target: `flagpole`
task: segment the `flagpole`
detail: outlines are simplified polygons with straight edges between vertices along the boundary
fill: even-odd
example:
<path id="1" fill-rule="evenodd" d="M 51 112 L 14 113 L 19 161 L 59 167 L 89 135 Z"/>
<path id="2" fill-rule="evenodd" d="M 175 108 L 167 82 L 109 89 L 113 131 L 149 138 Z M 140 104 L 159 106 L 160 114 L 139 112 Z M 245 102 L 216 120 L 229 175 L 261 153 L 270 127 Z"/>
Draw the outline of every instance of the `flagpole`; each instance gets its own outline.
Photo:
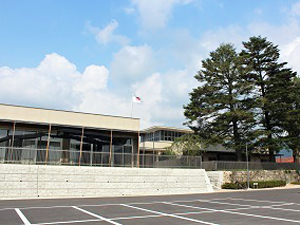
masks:
<path id="1" fill-rule="evenodd" d="M 131 101 L 131 116 L 132 118 L 133 110 L 133 101 Z"/>
<path id="2" fill-rule="evenodd" d="M 132 119 L 133 109 L 133 94 L 132 92 L 131 103 L 131 117 Z"/>

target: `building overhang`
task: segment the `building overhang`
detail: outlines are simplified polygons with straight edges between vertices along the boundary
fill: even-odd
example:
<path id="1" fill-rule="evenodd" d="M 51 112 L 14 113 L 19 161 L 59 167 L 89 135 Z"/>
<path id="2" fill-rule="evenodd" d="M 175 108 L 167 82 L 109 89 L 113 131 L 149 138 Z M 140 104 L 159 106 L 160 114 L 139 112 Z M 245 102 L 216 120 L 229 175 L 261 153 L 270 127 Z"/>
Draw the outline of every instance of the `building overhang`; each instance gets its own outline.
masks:
<path id="1" fill-rule="evenodd" d="M 139 132 L 139 119 L 137 118 L 124 117 L 103 115 L 99 114 L 84 113 L 80 112 L 76 112 L 57 110 L 53 110 L 38 108 L 33 108 L 29 107 L 0 104 L 0 119 L 3 121 L 12 121 L 28 123 L 37 124 L 47 124 L 68 126 L 77 127 L 82 127 L 100 129 L 117 130 L 124 131 L 128 131 Z"/>
<path id="2" fill-rule="evenodd" d="M 171 131 L 186 133 L 193 133 L 195 132 L 190 129 L 177 128 L 173 127 L 156 126 L 154 126 L 143 130 L 142 129 L 140 133 L 142 134 L 155 132 L 160 130 Z"/>

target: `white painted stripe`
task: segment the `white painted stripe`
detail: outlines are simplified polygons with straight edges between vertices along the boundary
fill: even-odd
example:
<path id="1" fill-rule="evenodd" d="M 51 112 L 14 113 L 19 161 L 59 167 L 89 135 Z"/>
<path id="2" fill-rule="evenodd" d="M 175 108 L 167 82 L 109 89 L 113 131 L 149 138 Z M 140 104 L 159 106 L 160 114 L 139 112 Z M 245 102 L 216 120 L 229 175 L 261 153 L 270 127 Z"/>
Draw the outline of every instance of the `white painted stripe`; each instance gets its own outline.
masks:
<path id="1" fill-rule="evenodd" d="M 298 223 L 300 223 L 300 220 L 294 220 L 288 219 L 277 217 L 266 216 L 254 214 L 238 212 L 223 210 L 219 210 L 211 209 L 209 210 L 215 211 L 222 212 L 226 213 L 239 215 L 251 217 L 261 218 L 273 220 L 289 222 Z M 198 207 L 183 205 L 173 203 L 169 205 L 181 206 L 189 208 L 197 208 L 202 209 L 204 208 Z M 170 203 L 165 203 L 168 204 Z"/>
<path id="2" fill-rule="evenodd" d="M 190 215 L 199 214 L 214 213 L 213 211 L 202 211 L 200 212 L 194 212 L 180 213 L 173 213 L 176 215 Z"/>
<path id="3" fill-rule="evenodd" d="M 265 207 L 268 208 L 279 210 L 287 211 L 296 212 L 300 212 L 300 209 L 292 209 L 282 208 L 276 207 L 270 206 L 272 207 Z"/>
<path id="4" fill-rule="evenodd" d="M 41 206 L 23 207 L 19 207 L 20 210 L 25 209 L 45 209 L 50 208 L 48 209 L 55 208 L 64 208 L 73 207 L 70 205 L 57 205 L 55 206 Z M 109 203 L 105 204 L 99 204 L 85 205 L 87 204 L 79 205 L 75 205 L 78 207 L 88 207 L 107 206 L 117 206 L 120 204 L 118 203 Z M 161 201 L 150 201 L 148 202 L 137 202 L 123 203 L 126 204 L 130 205 L 145 204 L 155 204 L 164 203 Z M 181 200 L 171 201 L 174 202 L 196 202 L 199 200 L 197 199 L 195 200 Z M 16 209 L 14 208 L 0 208 L 0 211 L 7 210 Z M 214 198 L 210 200 L 224 200 L 227 198 Z"/>
<path id="5" fill-rule="evenodd" d="M 89 215 L 93 216 L 109 223 L 116 225 L 122 225 L 119 223 L 115 222 L 111 220 L 96 214 L 80 208 L 75 206 L 72 206 L 73 208 L 83 212 Z"/>
<path id="6" fill-rule="evenodd" d="M 120 205 L 124 205 L 123 206 L 144 211 L 152 213 L 157 214 L 164 216 L 171 217 L 179 219 L 193 222 L 206 224 L 211 225 L 217 225 L 217 224 L 204 221 L 194 219 L 190 218 L 177 215 L 168 213 L 165 213 L 157 211 L 146 209 L 142 208 L 129 205 L 124 204 L 120 204 Z"/>
<path id="7" fill-rule="evenodd" d="M 140 219 L 153 218 L 162 217 L 162 215 L 146 215 L 144 216 L 133 216 L 123 217 L 109 218 L 112 220 L 127 220 L 136 219 Z"/>
<path id="8" fill-rule="evenodd" d="M 253 209 L 260 208 L 264 208 L 262 207 L 257 206 L 253 206 L 251 207 L 238 208 L 228 209 L 222 209 L 224 210 L 228 210 L 233 211 L 242 210 Z"/>
<path id="9" fill-rule="evenodd" d="M 164 204 L 172 205 L 175 206 L 179 206 L 183 207 L 188 208 L 198 209 L 211 211 L 216 212 L 220 211 L 221 210 L 214 209 L 203 207 L 190 206 L 186 205 L 178 204 L 174 203 L 164 202 Z"/>
<path id="10" fill-rule="evenodd" d="M 57 205 L 55 206 L 41 206 L 23 207 L 19 207 L 20 210 L 27 209 L 45 209 L 50 208 L 48 209 L 55 208 L 64 208 L 73 207 L 70 205 Z M 106 206 L 117 206 L 120 204 L 118 203 L 110 203 L 106 204 L 102 204 L 84 205 L 77 205 L 77 207 L 89 207 Z M 149 202 L 137 202 L 125 203 L 129 205 L 146 204 L 155 204 L 164 203 L 161 201 L 151 201 Z M 171 201 L 174 202 L 196 202 L 200 200 L 177 200 L 175 201 Z M 0 208 L 0 211 L 9 210 L 13 210 L 16 208 Z M 214 198 L 210 200 L 226 200 L 226 198 Z"/>
<path id="11" fill-rule="evenodd" d="M 29 209 L 40 209 L 55 208 L 65 208 L 69 207 L 69 208 L 73 206 L 48 206 L 44 207 L 42 206 L 40 207 L 19 207 L 20 210 Z M 16 208 L 3 208 L 1 209 L 0 210 L 1 211 L 14 209 Z"/>
<path id="12" fill-rule="evenodd" d="M 15 208 L 15 210 L 22 221 L 23 221 L 24 225 L 31 225 L 31 224 L 27 218 L 25 216 L 20 210 L 19 208 Z"/>
<path id="13" fill-rule="evenodd" d="M 227 205 L 238 206 L 251 207 L 251 205 L 247 205 L 234 203 L 229 203 L 214 201 L 202 200 L 198 200 L 198 202 L 210 203 L 215 204 Z"/>
<path id="14" fill-rule="evenodd" d="M 253 199 L 237 198 L 231 198 L 229 199 L 236 200 L 246 201 L 253 202 L 266 203 L 273 204 L 269 206 L 277 206 L 276 204 L 280 205 L 278 206 L 285 205 L 293 205 L 300 206 L 300 204 L 291 202 L 282 202 L 276 201 L 260 200 Z"/>
<path id="15" fill-rule="evenodd" d="M 100 219 L 90 219 L 88 220 L 74 220 L 70 221 L 54 222 L 41 223 L 35 224 L 31 224 L 34 225 L 46 225 L 63 224 L 82 223 L 93 222 L 104 221 Z M 117 220 L 124 220 L 141 219 L 154 218 L 163 217 L 162 215 L 156 214 L 158 215 L 153 215 L 137 216 L 119 217 L 109 218 L 109 219 L 114 221 Z M 214 213 L 214 211 L 200 211 L 202 212 L 197 211 L 193 212 L 174 213 L 176 215 L 197 215 L 201 214 Z M 249 209 L 247 208 L 239 208 L 242 209 Z"/>
<path id="16" fill-rule="evenodd" d="M 46 225 L 61 224 L 68 224 L 79 223 L 94 222 L 103 221 L 100 219 L 90 219 L 88 220 L 78 220 L 70 221 L 54 222 L 49 222 L 45 223 L 31 224 L 34 225 Z"/>
<path id="17" fill-rule="evenodd" d="M 273 201 L 263 200 L 250 199 L 240 198 L 229 198 L 227 199 L 231 200 L 229 199 L 234 200 L 248 201 L 253 202 L 267 203 L 282 204 L 289 203 L 287 202 Z"/>
<path id="18" fill-rule="evenodd" d="M 294 205 L 294 203 L 285 203 L 283 204 L 279 204 L 271 205 L 272 207 L 285 206 Z"/>

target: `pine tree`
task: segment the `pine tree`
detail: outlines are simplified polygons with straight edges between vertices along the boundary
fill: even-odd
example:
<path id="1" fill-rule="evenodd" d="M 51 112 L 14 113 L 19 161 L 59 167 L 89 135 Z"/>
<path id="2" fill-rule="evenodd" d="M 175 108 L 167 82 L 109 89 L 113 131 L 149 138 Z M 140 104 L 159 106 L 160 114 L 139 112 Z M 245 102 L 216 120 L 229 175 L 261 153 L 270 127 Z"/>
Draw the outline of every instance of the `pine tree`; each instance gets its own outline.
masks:
<path id="1" fill-rule="evenodd" d="M 253 83 L 254 88 L 251 94 L 253 101 L 253 111 L 255 114 L 256 126 L 254 134 L 254 145 L 259 149 L 268 150 L 271 162 L 275 162 L 275 152 L 278 152 L 283 146 L 281 137 L 284 135 L 285 131 L 283 126 L 282 113 L 287 111 L 289 107 L 288 97 L 292 79 L 297 75 L 289 69 L 285 68 L 286 62 L 280 63 L 278 61 L 280 55 L 278 47 L 271 42 L 267 41 L 266 38 L 258 37 L 251 37 L 248 42 L 243 42 L 245 48 L 240 55 L 243 59 L 245 67 L 249 68 L 249 72 L 247 76 L 249 81 Z"/>
<path id="2" fill-rule="evenodd" d="M 198 135 L 212 144 L 220 143 L 227 147 L 232 148 L 236 151 L 238 161 L 242 160 L 242 154 L 245 147 L 245 137 L 249 137 L 248 133 L 252 130 L 254 120 L 251 110 L 251 100 L 249 97 L 249 92 L 251 89 L 251 83 L 248 82 L 244 75 L 246 72 L 241 63 L 240 58 L 231 44 L 223 44 L 214 51 L 210 53 L 210 57 L 202 61 L 202 68 L 195 77 L 200 82 L 200 86 L 190 93 L 190 103 L 184 107 L 185 111 L 185 115 L 188 120 L 186 124 L 195 131 Z"/>
<path id="3" fill-rule="evenodd" d="M 300 78 L 296 77 L 292 80 L 292 81 L 288 90 L 288 94 L 284 97 L 284 102 L 286 102 L 287 107 L 281 109 L 280 113 L 276 114 L 278 115 L 278 120 L 287 133 L 287 135 L 282 139 L 284 139 L 284 143 L 286 143 L 289 148 L 292 149 L 293 153 L 294 162 L 300 162 L 300 154 L 299 150 L 300 146 Z"/>

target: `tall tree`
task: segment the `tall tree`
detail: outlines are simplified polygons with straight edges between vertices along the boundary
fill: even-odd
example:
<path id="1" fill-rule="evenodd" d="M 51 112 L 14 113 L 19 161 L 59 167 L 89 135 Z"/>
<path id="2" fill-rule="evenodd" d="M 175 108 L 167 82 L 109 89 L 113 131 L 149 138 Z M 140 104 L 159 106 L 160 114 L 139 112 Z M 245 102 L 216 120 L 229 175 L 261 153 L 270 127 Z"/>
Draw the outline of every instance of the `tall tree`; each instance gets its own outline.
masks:
<path id="1" fill-rule="evenodd" d="M 218 143 L 236 150 L 238 161 L 242 160 L 242 153 L 244 149 L 246 140 L 244 139 L 251 130 L 254 122 L 251 110 L 247 110 L 251 107 L 251 100 L 248 95 L 252 85 L 245 78 L 245 69 L 242 65 L 239 57 L 232 44 L 223 44 L 214 51 L 210 53 L 210 57 L 202 61 L 202 68 L 195 77 L 200 82 L 200 86 L 194 89 L 190 94 L 190 103 L 184 107 L 185 111 L 184 113 L 188 121 L 185 123 L 196 132 L 200 136 L 205 139 L 210 143 L 214 144 Z"/>
<path id="2" fill-rule="evenodd" d="M 251 37 L 249 41 L 243 43 L 245 49 L 241 53 L 241 57 L 243 58 L 244 64 L 250 71 L 247 76 L 254 86 L 251 95 L 253 99 L 253 111 L 255 114 L 256 126 L 256 130 L 254 134 L 255 140 L 254 144 L 257 148 L 266 149 L 269 151 L 270 161 L 275 161 L 275 152 L 279 151 L 282 147 L 281 139 L 279 138 L 284 134 L 284 129 L 280 124 L 278 118 L 279 112 L 281 112 L 288 109 L 288 105 L 286 99 L 292 78 L 296 75 L 289 69 L 285 69 L 286 62 L 280 63 L 278 61 L 280 56 L 278 47 L 264 38 L 260 37 Z"/>
<path id="3" fill-rule="evenodd" d="M 287 105 L 288 106 L 284 108 L 282 107 L 277 114 L 278 116 L 278 120 L 287 133 L 287 134 L 283 139 L 284 141 L 291 150 L 292 148 L 293 154 L 294 162 L 300 162 L 300 154 L 299 150 L 300 146 L 300 79 L 299 77 L 295 77 L 292 81 L 292 85 L 291 83 L 289 90 L 288 88 L 288 93 L 285 97 L 284 101 L 285 101 Z"/>

